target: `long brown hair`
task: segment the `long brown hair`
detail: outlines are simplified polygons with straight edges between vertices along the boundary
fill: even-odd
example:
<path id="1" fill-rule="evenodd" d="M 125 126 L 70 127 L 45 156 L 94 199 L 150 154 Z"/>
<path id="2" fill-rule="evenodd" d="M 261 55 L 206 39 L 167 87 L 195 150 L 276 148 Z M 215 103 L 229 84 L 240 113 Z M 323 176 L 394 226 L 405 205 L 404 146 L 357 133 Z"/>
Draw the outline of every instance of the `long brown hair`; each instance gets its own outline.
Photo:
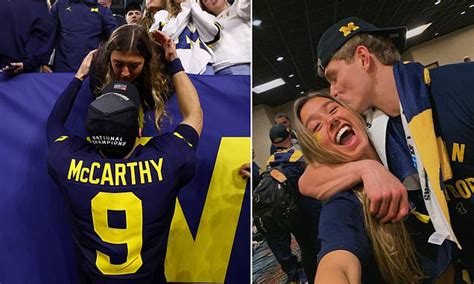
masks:
<path id="1" fill-rule="evenodd" d="M 114 80 L 114 76 L 110 58 L 113 51 L 130 52 L 136 53 L 144 58 L 144 66 L 142 72 L 132 83 L 136 85 L 140 92 L 141 101 L 144 111 L 155 108 L 155 127 L 159 130 L 163 118 L 166 114 L 164 106 L 169 94 L 169 78 L 165 71 L 165 64 L 164 53 L 161 47 L 153 41 L 144 27 L 134 24 L 124 25 L 116 29 L 112 34 L 109 40 L 100 49 L 98 59 L 95 63 L 99 83 L 98 87 L 100 90 L 109 83 Z"/>
<path id="2" fill-rule="evenodd" d="M 362 190 L 358 187 L 354 192 L 362 204 L 366 229 L 368 235 L 371 243 L 374 256 L 383 278 L 389 283 L 402 284 L 420 283 L 424 277 L 422 270 L 417 261 L 414 246 L 409 234 L 403 222 L 382 224 L 377 220 L 372 217 L 369 211 L 369 200 Z M 318 97 L 322 97 L 334 101 L 352 112 L 361 119 L 364 124 L 362 117 L 346 105 L 333 97 L 325 94 L 314 92 L 295 101 L 294 106 L 294 111 L 296 118 L 296 128 L 300 145 L 306 161 L 311 164 L 317 163 L 324 164 L 336 164 L 348 162 L 348 158 L 337 153 L 328 151 L 315 140 L 312 134 L 304 125 L 301 119 L 301 110 L 306 103 L 313 98 Z"/>

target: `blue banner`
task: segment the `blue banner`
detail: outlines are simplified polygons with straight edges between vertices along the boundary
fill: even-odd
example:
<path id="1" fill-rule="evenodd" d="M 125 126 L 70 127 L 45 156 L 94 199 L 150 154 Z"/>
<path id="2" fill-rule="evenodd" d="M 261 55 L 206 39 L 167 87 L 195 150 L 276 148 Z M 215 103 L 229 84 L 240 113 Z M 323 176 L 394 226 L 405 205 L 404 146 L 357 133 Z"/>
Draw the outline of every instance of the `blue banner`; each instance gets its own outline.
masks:
<path id="1" fill-rule="evenodd" d="M 250 283 L 250 222 L 249 189 L 246 181 L 238 175 L 238 169 L 241 164 L 250 160 L 250 76 L 190 76 L 199 93 L 204 116 L 204 126 L 198 150 L 198 167 L 194 179 L 180 193 L 169 236 L 166 264 L 166 275 L 169 282 L 207 282 Z M 72 78 L 72 74 L 23 74 L 10 79 L 0 78 L 0 151 L 3 161 L 0 165 L 0 218 L 2 228 L 0 232 L 0 283 L 75 283 L 77 278 L 74 245 L 69 221 L 61 194 L 48 174 L 46 164 L 47 145 L 46 140 L 46 122 L 53 104 Z M 85 82 L 70 116 L 67 125 L 72 132 L 80 136 L 84 136 L 85 111 L 90 98 L 87 81 Z M 169 100 L 169 110 L 172 122 L 168 124 L 167 130 L 181 120 L 175 98 Z M 152 119 L 146 114 L 145 135 L 155 135 Z"/>

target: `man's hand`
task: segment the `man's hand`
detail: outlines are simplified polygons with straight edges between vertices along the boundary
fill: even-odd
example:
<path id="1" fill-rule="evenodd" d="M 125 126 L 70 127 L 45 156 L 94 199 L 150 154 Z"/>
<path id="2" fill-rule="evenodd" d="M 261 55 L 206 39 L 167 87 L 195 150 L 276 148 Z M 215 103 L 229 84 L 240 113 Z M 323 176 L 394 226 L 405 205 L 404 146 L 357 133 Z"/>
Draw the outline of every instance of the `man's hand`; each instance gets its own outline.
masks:
<path id="1" fill-rule="evenodd" d="M 52 69 L 47 65 L 43 65 L 41 68 L 42 72 L 45 73 L 53 73 Z"/>
<path id="2" fill-rule="evenodd" d="M 396 177 L 391 174 L 383 165 L 376 161 L 372 160 L 363 160 L 337 165 L 326 165 L 308 166 L 299 180 L 299 189 L 302 194 L 308 196 L 321 200 L 327 199 L 336 193 L 352 189 L 358 184 L 363 183 L 364 190 L 370 201 L 370 205 L 369 209 L 370 213 L 382 222 L 394 222 L 401 221 L 408 213 L 409 206 L 408 203 L 407 190 Z"/>
<path id="3" fill-rule="evenodd" d="M 12 62 L 1 70 L 9 75 L 16 75 L 22 72 L 23 72 L 24 66 L 25 65 L 21 62 Z"/>
<path id="4" fill-rule="evenodd" d="M 150 32 L 153 39 L 162 46 L 165 52 L 165 58 L 167 62 L 171 62 L 172 61 L 178 57 L 176 51 L 176 46 L 173 41 L 169 36 L 162 32 L 158 30 L 154 30 Z"/>
<path id="5" fill-rule="evenodd" d="M 97 52 L 97 49 L 95 49 L 88 53 L 88 54 L 83 60 L 83 61 L 76 74 L 75 77 L 80 80 L 83 81 L 85 77 L 89 74 L 91 64 Z"/>
<path id="6" fill-rule="evenodd" d="M 251 175 L 250 170 L 250 163 L 245 163 L 242 165 L 241 166 L 239 170 L 239 174 L 243 177 L 241 178 L 250 178 Z"/>
<path id="7" fill-rule="evenodd" d="M 397 222 L 403 220 L 408 213 L 409 208 L 407 191 L 404 185 L 380 163 L 374 161 L 373 165 L 362 172 L 361 178 L 364 186 L 364 189 L 363 189 L 370 201 L 370 205 L 369 212 L 383 223 L 390 222 Z"/>

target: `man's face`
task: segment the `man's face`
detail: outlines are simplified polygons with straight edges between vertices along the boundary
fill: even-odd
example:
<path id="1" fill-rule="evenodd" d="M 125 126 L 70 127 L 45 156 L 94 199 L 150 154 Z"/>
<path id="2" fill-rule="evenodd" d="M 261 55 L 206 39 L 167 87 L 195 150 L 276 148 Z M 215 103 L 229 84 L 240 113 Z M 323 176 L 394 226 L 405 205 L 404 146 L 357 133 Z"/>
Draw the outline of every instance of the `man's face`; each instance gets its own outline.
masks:
<path id="1" fill-rule="evenodd" d="M 137 10 L 131 10 L 127 12 L 126 16 L 126 20 L 127 24 L 137 24 L 141 21 L 142 17 L 142 15 L 141 11 Z"/>
<path id="2" fill-rule="evenodd" d="M 330 84 L 330 92 L 332 96 L 336 97 L 353 108 L 355 110 L 360 113 L 373 106 L 373 98 L 372 94 L 373 90 L 373 86 L 368 75 L 366 70 L 363 67 L 360 60 L 355 57 L 352 62 L 347 62 L 343 60 L 331 60 L 325 70 L 325 76 Z"/>
<path id="3" fill-rule="evenodd" d="M 110 8 L 112 0 L 98 0 L 98 3 L 104 7 L 106 8 Z"/>
<path id="4" fill-rule="evenodd" d="M 280 117 L 275 119 L 275 124 L 279 124 L 283 125 L 288 128 L 291 128 L 291 123 L 287 118 L 283 117 Z"/>

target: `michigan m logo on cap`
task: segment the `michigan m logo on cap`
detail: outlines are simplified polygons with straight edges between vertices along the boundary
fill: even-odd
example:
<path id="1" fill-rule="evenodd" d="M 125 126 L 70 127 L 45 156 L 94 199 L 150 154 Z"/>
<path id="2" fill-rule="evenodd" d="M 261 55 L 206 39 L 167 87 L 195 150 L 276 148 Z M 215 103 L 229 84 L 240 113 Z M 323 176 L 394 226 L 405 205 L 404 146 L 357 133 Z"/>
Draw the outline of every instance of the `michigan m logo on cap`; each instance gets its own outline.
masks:
<path id="1" fill-rule="evenodd" d="M 344 37 L 347 37 L 351 32 L 356 30 L 359 29 L 359 26 L 357 26 L 352 22 L 351 22 L 346 25 L 348 26 L 341 26 L 339 30 L 339 31 L 343 33 Z"/>

